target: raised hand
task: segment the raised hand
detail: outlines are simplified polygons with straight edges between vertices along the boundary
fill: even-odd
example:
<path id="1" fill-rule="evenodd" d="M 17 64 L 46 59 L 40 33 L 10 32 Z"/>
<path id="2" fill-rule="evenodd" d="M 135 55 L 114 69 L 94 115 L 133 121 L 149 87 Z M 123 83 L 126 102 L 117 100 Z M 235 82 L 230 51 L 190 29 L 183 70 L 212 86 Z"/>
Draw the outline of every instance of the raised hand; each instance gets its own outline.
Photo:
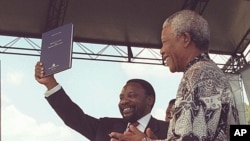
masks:
<path id="1" fill-rule="evenodd" d="M 35 66 L 35 77 L 36 81 L 40 83 L 41 84 L 45 85 L 47 88 L 49 90 L 53 88 L 58 84 L 54 77 L 54 75 L 49 75 L 51 76 L 44 77 L 44 68 L 42 63 L 41 62 L 37 62 Z"/>
<path id="2" fill-rule="evenodd" d="M 130 129 L 129 133 L 128 131 L 123 134 L 115 132 L 112 132 L 108 135 L 112 138 L 111 139 L 110 141 L 140 141 L 145 137 L 147 136 L 142 132 L 140 131 L 135 127 L 131 125 L 129 128 L 130 128 Z"/>
<path id="3" fill-rule="evenodd" d="M 147 128 L 146 131 L 146 136 L 151 139 L 158 139 L 158 138 L 150 128 Z"/>

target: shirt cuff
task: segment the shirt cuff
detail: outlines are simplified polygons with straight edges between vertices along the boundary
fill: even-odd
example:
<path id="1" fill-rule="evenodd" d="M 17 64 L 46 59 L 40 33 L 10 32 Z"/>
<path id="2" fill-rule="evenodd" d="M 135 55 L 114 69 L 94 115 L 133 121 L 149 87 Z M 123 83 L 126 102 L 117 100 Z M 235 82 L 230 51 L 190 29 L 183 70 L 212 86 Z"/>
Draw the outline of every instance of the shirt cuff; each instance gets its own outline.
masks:
<path id="1" fill-rule="evenodd" d="M 48 97 L 56 92 L 61 89 L 61 85 L 58 84 L 58 85 L 51 89 L 47 91 L 46 91 L 44 95 L 46 96 L 44 97 Z"/>

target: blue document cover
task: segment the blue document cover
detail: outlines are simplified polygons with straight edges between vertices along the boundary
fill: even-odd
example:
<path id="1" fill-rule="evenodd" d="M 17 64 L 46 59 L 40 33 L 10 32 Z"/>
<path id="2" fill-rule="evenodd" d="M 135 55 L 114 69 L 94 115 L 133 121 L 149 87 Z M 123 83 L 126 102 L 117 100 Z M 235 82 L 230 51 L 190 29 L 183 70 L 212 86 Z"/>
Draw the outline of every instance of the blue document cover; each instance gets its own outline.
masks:
<path id="1" fill-rule="evenodd" d="M 42 44 L 41 51 L 40 60 L 43 64 L 45 71 L 45 76 L 46 76 L 60 72 L 71 68 L 72 60 L 73 39 L 73 24 L 70 23 L 56 28 L 42 34 Z"/>

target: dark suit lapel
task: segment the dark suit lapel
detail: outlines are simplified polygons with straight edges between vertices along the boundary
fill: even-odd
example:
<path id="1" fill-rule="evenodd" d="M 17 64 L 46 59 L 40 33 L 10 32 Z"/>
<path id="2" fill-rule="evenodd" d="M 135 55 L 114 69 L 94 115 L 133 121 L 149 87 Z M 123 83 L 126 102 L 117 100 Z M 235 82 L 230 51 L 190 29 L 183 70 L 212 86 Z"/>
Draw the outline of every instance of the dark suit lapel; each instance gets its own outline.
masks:
<path id="1" fill-rule="evenodd" d="M 111 132 L 115 132 L 124 133 L 125 130 L 127 126 L 127 123 L 125 122 L 121 119 L 113 119 L 103 118 L 105 119 L 101 119 L 101 124 L 99 126 L 96 137 L 95 141 L 109 141 L 110 139 L 109 135 Z"/>
<path id="2" fill-rule="evenodd" d="M 149 128 L 155 133 L 157 133 L 160 128 L 159 127 L 156 119 L 151 116 L 150 120 L 145 130 L 145 132 L 147 128 Z"/>
<path id="3" fill-rule="evenodd" d="M 114 131 L 122 133 L 126 130 L 127 126 L 128 123 L 126 122 L 120 122 L 122 121 L 118 122 L 115 124 L 114 123 L 113 129 Z"/>

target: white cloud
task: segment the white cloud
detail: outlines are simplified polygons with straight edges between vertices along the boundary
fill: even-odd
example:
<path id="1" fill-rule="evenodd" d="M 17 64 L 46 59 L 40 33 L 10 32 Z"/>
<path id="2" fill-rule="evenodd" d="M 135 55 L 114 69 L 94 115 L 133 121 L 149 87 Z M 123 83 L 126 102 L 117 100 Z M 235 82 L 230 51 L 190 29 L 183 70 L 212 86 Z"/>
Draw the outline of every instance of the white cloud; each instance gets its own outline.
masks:
<path id="1" fill-rule="evenodd" d="M 6 102 L 6 104 L 11 102 L 11 98 L 10 100 L 6 95 L 2 93 L 1 96 L 1 101 L 4 105 Z"/>
<path id="2" fill-rule="evenodd" d="M 2 139 L 5 141 L 11 141 L 15 140 L 22 141 L 54 141 L 58 140 L 62 141 L 66 141 L 70 140 L 70 137 L 72 140 L 72 135 L 67 127 L 59 127 L 50 122 L 44 123 L 39 123 L 33 118 L 20 112 L 14 105 L 8 105 L 10 106 L 6 106 L 2 107 Z"/>
<path id="3" fill-rule="evenodd" d="M 165 120 L 165 109 L 157 109 L 152 111 L 152 116 L 156 118 L 157 119 L 166 121 Z"/>
<path id="4" fill-rule="evenodd" d="M 155 65 L 155 66 L 150 65 L 138 64 L 130 64 L 122 63 L 121 66 L 122 68 L 129 77 L 141 77 L 148 76 L 161 77 L 165 75 L 170 76 L 173 74 L 169 72 L 169 68 L 163 66 L 159 66 Z"/>
<path id="5" fill-rule="evenodd" d="M 10 84 L 18 85 L 21 84 L 24 78 L 24 73 L 20 71 L 10 71 L 12 72 L 8 72 L 6 76 L 6 82 Z"/>

